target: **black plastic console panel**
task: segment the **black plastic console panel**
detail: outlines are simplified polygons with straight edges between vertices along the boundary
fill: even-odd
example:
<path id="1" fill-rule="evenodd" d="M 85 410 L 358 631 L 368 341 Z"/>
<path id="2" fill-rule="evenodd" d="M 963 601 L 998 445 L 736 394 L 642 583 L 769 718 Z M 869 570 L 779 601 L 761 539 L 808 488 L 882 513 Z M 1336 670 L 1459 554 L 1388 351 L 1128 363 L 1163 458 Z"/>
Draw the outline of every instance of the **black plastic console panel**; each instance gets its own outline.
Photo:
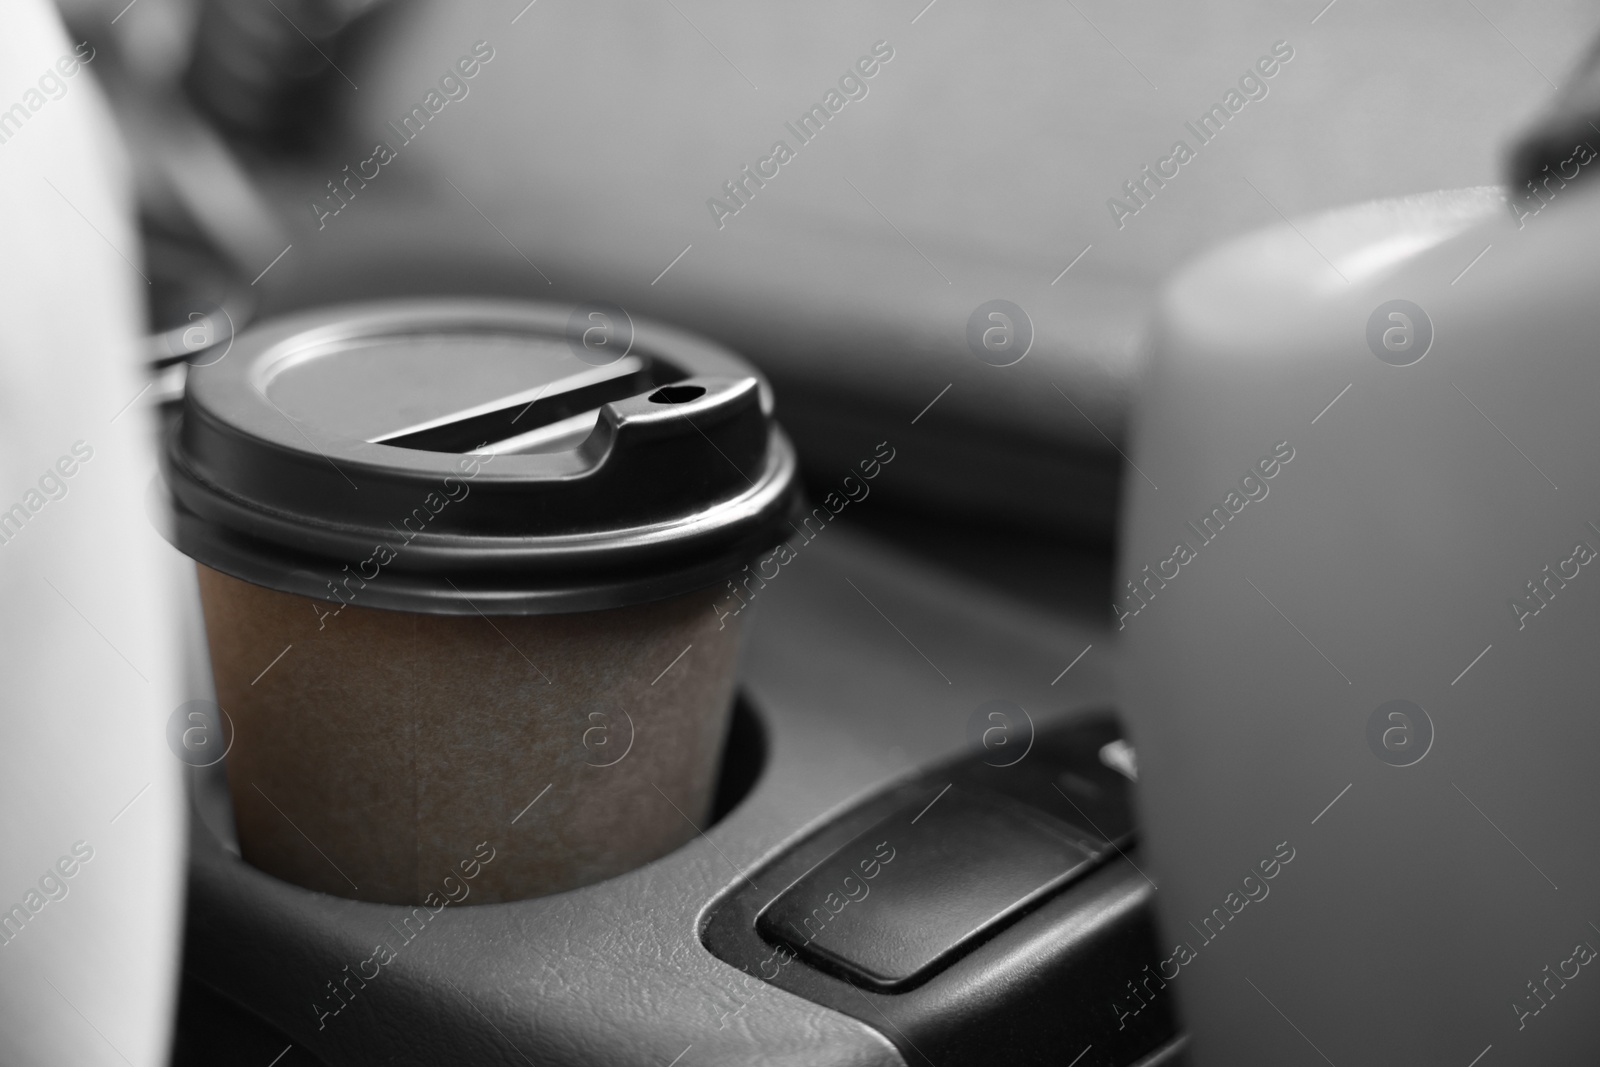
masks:
<path id="1" fill-rule="evenodd" d="M 1115 1008 L 1120 981 L 1153 955 L 1152 886 L 1126 854 L 1133 841 L 1128 782 L 1099 755 L 1119 738 L 1113 720 L 1098 716 L 1041 733 L 1025 760 L 997 767 L 980 752 L 918 775 L 845 812 L 758 871 L 752 872 L 706 911 L 701 938 L 714 954 L 760 979 L 872 1025 L 897 1045 L 908 1064 L 1075 1064 L 1079 1067 L 1125 1067 L 1172 1044 L 1177 1031 L 1163 1000 L 1128 1023 Z"/>

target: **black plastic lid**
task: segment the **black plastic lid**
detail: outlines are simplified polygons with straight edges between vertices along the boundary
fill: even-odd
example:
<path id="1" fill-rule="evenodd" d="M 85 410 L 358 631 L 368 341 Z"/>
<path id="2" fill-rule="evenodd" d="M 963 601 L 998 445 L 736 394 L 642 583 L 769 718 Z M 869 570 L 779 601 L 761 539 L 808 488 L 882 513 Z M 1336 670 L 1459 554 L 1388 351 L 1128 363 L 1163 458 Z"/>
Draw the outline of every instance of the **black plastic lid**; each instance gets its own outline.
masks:
<path id="1" fill-rule="evenodd" d="M 771 416 L 771 389 L 753 368 L 722 347 L 659 325 L 636 322 L 614 305 L 569 306 L 483 300 L 425 299 L 333 307 L 264 323 L 240 335 L 226 359 L 190 369 L 182 414 L 166 449 L 165 471 L 175 504 L 174 542 L 180 550 L 212 568 L 268 588 L 371 607 L 445 614 L 529 614 L 597 609 L 658 599 L 714 584 L 783 538 L 798 488 L 794 450 Z"/>

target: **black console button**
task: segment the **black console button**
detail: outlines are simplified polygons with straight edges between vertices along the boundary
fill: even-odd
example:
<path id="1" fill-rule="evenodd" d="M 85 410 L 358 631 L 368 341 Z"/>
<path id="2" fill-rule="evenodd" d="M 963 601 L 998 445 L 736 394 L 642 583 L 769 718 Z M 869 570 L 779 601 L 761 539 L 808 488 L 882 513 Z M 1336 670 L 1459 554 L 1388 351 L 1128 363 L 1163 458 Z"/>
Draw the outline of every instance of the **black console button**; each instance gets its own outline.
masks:
<path id="1" fill-rule="evenodd" d="M 975 941 L 1088 869 L 1096 860 L 1095 852 L 1079 843 L 1080 832 L 1017 800 L 964 782 L 929 788 L 807 872 L 762 911 L 756 925 L 767 940 L 787 944 L 812 963 L 877 989 L 890 990 L 912 984 Z"/>

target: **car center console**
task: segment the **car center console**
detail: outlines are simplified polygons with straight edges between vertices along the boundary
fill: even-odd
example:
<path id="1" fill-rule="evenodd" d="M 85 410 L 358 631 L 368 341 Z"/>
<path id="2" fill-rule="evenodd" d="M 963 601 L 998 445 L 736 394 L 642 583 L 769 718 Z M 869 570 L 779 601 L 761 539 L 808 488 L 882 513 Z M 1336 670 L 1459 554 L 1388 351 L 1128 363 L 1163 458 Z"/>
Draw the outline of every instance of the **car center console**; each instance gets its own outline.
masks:
<path id="1" fill-rule="evenodd" d="M 352 901 L 302 890 L 251 868 L 231 849 L 225 787 L 213 772 L 197 771 L 185 970 L 194 996 L 235 1009 L 286 1056 L 281 1063 L 626 1065 L 773 1064 L 841 1065 L 1054 1064 L 1094 1067 L 1179 1063 L 1182 1040 L 1165 1008 L 1130 1015 L 1119 1006 L 1154 953 L 1150 881 L 1140 868 L 1131 803 L 1133 761 L 1108 710 L 1113 642 L 1094 604 L 1045 612 L 860 533 L 839 528 L 820 539 L 765 590 L 753 623 L 715 821 L 679 850 L 630 873 L 568 893 L 512 903 L 413 909 Z"/>

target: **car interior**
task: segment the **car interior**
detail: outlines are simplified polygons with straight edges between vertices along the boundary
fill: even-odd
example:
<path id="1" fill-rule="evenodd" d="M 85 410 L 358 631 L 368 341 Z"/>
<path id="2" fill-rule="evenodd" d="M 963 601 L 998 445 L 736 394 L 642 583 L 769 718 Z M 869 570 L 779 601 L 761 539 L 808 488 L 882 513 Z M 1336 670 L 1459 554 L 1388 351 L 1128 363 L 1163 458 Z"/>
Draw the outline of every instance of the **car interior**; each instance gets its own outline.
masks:
<path id="1" fill-rule="evenodd" d="M 1320 463 L 1314 437 L 1363 400 L 1358 372 L 1330 371 L 1301 394 L 1270 372 L 1245 371 L 1251 333 L 1312 352 L 1343 328 L 1266 292 L 1325 265 L 1354 287 L 1374 246 L 1390 272 L 1436 252 L 1460 295 L 1526 230 L 1574 242 L 1585 224 L 1582 151 L 1600 117 L 1595 11 L 1574 3 L 1451 2 L 974 4 L 959 0 L 764 6 L 714 0 L 572 4 L 561 0 L 59 0 L 69 38 L 86 43 L 130 165 L 148 297 L 144 396 L 166 465 L 143 516 L 184 551 L 212 505 L 198 502 L 202 419 L 273 340 L 381 313 L 412 322 L 450 380 L 411 364 L 304 379 L 283 425 L 351 419 L 368 441 L 429 456 L 576 455 L 655 405 L 745 411 L 750 434 L 791 443 L 795 472 L 780 555 L 770 538 L 693 625 L 702 652 L 735 618 L 744 635 L 702 818 L 656 792 L 584 795 L 622 826 L 660 818 L 676 844 L 522 895 L 481 884 L 479 901 L 363 897 L 281 826 L 292 863 L 255 859 L 234 757 L 185 766 L 188 853 L 172 1064 L 934 1065 L 1418 1062 L 1405 1039 L 1356 1053 L 1371 1019 L 1344 985 L 1303 966 L 1297 1002 L 1257 963 L 1201 995 L 1213 932 L 1199 917 L 1232 890 L 1186 850 L 1213 849 L 1286 901 L 1320 867 L 1316 834 L 1366 841 L 1327 800 L 1360 803 L 1366 779 L 1273 764 L 1246 739 L 1224 760 L 1198 739 L 1204 717 L 1249 701 L 1253 677 L 1290 671 L 1378 699 L 1405 696 L 1429 707 L 1442 761 L 1461 720 L 1415 689 L 1376 687 L 1260 561 L 1240 570 L 1239 594 L 1291 643 L 1243 664 L 1229 639 L 1266 647 L 1167 543 L 1165 501 L 1185 501 L 1201 569 L 1220 554 L 1201 516 L 1229 494 L 1220 544 L 1277 530 Z M 453 353 L 430 309 L 485 321 L 524 304 L 550 336 L 626 347 L 570 381 L 473 382 L 479 356 Z M 1182 695 L 1185 672 L 1151 651 L 1189 641 L 1240 686 L 1195 695 L 1193 727 L 1126 708 Z M 190 697 L 234 703 L 210 677 L 206 613 L 189 569 L 179 590 Z M 1418 316 L 1405 308 L 1348 341 L 1363 372 L 1402 374 Z M 1482 1062 L 1577 1063 L 1595 1046 L 1594 1012 L 1575 1005 L 1556 1043 L 1520 1055 L 1497 1029 Z M 1517 1034 L 1545 1023 L 1527 1013 L 1554 941 L 1492 995 L 1494 1025 Z M 1238 902 L 1222 920 L 1300 924 L 1337 943 L 1337 907 Z M 1234 802 L 1271 816 L 1296 777 L 1320 799 L 1272 839 L 1216 816 Z M 653 744 L 639 707 L 583 742 L 608 769 Z M 1428 307 L 1432 371 L 1464 333 L 1420 283 L 1381 294 Z M 1446 780 L 1500 833 L 1477 839 L 1485 854 L 1524 834 L 1463 771 Z M 719 477 L 740 493 L 769 455 L 728 428 Z M 680 491 L 681 458 L 619 483 L 638 503 Z M 1516 422 L 1463 373 L 1449 380 L 1501 437 L 1519 438 Z M 1346 540 L 1362 561 L 1410 538 L 1409 520 L 1372 513 L 1373 542 Z M 486 844 L 504 844 L 556 813 L 518 796 Z M 1349 743 L 1376 775 L 1404 764 L 1381 725 Z M 1468 1067 L 1479 1001 L 1452 993 L 1465 1037 L 1434 1060 Z M 314 505 L 338 451 L 282 478 Z M 1433 192 L 1371 222 L 1322 212 Z M 1409 950 L 1350 932 L 1375 974 Z M 1355 572 L 1302 562 L 1295 573 L 1334 588 Z M 473 700 L 460 698 L 458 743 L 472 745 Z M 1180 357 L 1189 343 L 1216 358 L 1194 372 Z M 1180 615 L 1184 581 L 1209 599 Z M 1474 971 L 1465 949 L 1433 966 Z M 336 779 L 370 772 L 330 761 Z"/>

